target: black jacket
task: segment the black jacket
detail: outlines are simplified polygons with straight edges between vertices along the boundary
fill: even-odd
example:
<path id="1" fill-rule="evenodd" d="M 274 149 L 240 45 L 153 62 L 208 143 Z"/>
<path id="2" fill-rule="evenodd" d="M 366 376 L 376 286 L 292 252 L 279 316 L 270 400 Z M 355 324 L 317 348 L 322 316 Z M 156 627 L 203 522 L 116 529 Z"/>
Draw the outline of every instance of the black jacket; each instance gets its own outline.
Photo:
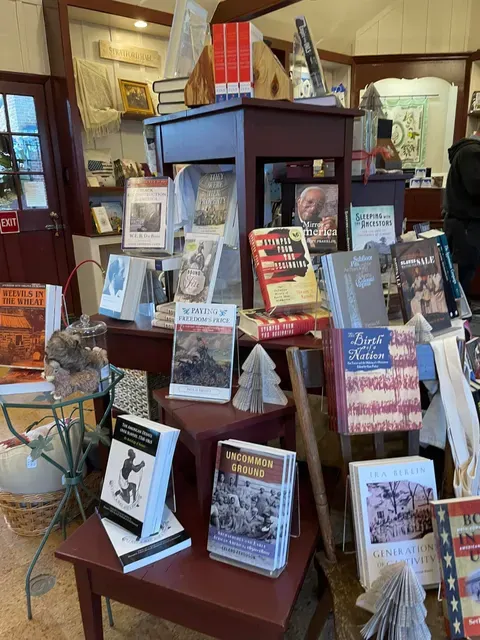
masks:
<path id="1" fill-rule="evenodd" d="M 445 207 L 449 217 L 467 221 L 480 221 L 480 138 L 464 138 L 453 145 L 448 152 L 451 165 L 447 180 L 445 199 Z"/>

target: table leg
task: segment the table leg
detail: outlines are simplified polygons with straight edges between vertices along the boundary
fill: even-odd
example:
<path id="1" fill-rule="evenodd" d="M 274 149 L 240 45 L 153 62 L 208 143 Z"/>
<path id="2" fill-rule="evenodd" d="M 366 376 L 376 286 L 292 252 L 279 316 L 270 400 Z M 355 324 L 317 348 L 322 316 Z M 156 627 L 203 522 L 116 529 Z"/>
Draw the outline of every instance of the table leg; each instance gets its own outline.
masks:
<path id="1" fill-rule="evenodd" d="M 291 451 L 296 451 L 296 430 L 295 415 L 284 418 L 283 434 L 280 438 L 280 442 L 283 449 Z"/>
<path id="2" fill-rule="evenodd" d="M 104 640 L 102 618 L 101 596 L 93 593 L 91 589 L 90 576 L 89 570 L 83 567 L 75 566 L 75 574 L 83 625 L 85 640 Z"/>

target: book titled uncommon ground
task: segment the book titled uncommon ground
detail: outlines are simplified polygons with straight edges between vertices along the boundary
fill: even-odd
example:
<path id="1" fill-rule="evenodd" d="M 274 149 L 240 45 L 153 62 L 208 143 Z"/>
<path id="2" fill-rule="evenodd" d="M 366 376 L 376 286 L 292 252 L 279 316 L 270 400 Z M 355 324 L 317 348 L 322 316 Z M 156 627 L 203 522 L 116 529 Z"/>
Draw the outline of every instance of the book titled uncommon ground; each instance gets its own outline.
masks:
<path id="1" fill-rule="evenodd" d="M 286 565 L 288 552 L 296 467 L 296 453 L 289 451 L 233 440 L 218 442 L 208 539 L 208 550 L 214 559 L 276 577 Z"/>
<path id="2" fill-rule="evenodd" d="M 131 415 L 122 415 L 117 420 L 109 455 L 100 502 L 100 514 L 114 523 L 128 530 L 136 536 L 144 538 L 159 532 L 161 525 L 174 451 L 179 434 L 178 430 L 146 419 Z"/>

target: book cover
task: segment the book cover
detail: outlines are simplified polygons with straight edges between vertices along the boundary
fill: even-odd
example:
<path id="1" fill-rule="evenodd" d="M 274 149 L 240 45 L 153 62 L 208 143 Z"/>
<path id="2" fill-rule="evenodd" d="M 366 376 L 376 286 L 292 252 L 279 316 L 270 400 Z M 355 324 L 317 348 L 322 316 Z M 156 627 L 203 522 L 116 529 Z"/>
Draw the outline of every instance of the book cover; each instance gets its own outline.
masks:
<path id="1" fill-rule="evenodd" d="M 238 23 L 234 22 L 225 24 L 225 40 L 226 62 L 227 90 L 227 99 L 239 98 L 239 77 L 238 54 Z"/>
<path id="2" fill-rule="evenodd" d="M 197 194 L 192 232 L 204 232 L 217 234 L 223 237 L 228 220 L 236 206 L 236 180 L 234 172 L 218 172 L 203 175 L 200 179 Z"/>
<path id="3" fill-rule="evenodd" d="M 173 253 L 173 228 L 169 234 L 167 227 L 172 215 L 173 197 L 173 182 L 168 178 L 130 178 L 127 182 L 125 194 L 124 221 L 122 235 L 122 249 L 139 249 Z"/>
<path id="4" fill-rule="evenodd" d="M 46 380 L 41 371 L 32 369 L 21 369 L 4 367 L 0 367 L 0 396 L 4 395 L 41 392 L 49 392 L 54 390 L 54 385 Z"/>
<path id="5" fill-rule="evenodd" d="M 255 25 L 251 22 L 240 22 L 238 25 L 238 55 L 239 77 L 239 91 L 241 97 L 254 97 L 253 46 L 254 42 L 263 41 L 263 35 Z"/>
<path id="6" fill-rule="evenodd" d="M 276 546 L 280 545 L 278 524 L 282 499 L 282 492 L 285 492 L 286 458 L 265 453 L 260 448 L 256 453 L 250 448 L 242 448 L 239 444 L 235 446 L 220 442 L 217 448 L 217 456 L 211 507 L 207 551 L 219 556 L 269 571 L 274 571 L 279 552 Z"/>
<path id="7" fill-rule="evenodd" d="M 263 309 L 254 309 L 250 310 L 239 310 L 240 321 L 238 328 L 259 341 L 293 336 L 302 335 L 314 330 L 321 331 L 329 325 L 330 314 L 322 310 L 307 313 L 270 315 Z"/>
<path id="8" fill-rule="evenodd" d="M 472 372 L 476 380 L 480 380 L 480 338 L 476 337 L 466 342 L 466 356 Z"/>
<path id="9" fill-rule="evenodd" d="M 480 498 L 474 497 L 451 500 L 440 500 L 432 503 L 433 520 L 438 556 L 440 561 L 443 597 L 442 602 L 448 636 L 454 639 L 469 638 L 473 640 L 480 638 Z"/>
<path id="10" fill-rule="evenodd" d="M 300 16 L 295 18 L 295 23 L 302 47 L 310 76 L 310 80 L 314 91 L 314 95 L 318 97 L 323 96 L 327 93 L 327 88 L 322 67 L 316 46 L 311 35 L 305 16 Z"/>
<path id="11" fill-rule="evenodd" d="M 158 447 L 160 439 L 160 433 L 148 427 L 129 420 L 123 416 L 118 416 L 110 449 L 100 503 L 100 511 L 103 516 L 138 536 L 144 535 L 144 525 Z"/>
<path id="12" fill-rule="evenodd" d="M 372 329 L 332 329 L 333 336 L 339 431 L 346 433 L 362 433 L 419 430 L 422 425 L 422 418 L 414 327 L 385 327 Z"/>
<path id="13" fill-rule="evenodd" d="M 250 232 L 249 239 L 256 271 L 267 313 L 276 307 L 280 310 L 311 307 L 318 301 L 319 295 L 317 283 L 303 229 L 296 227 L 280 227 L 276 228 L 256 229 Z"/>
<path id="14" fill-rule="evenodd" d="M 363 250 L 376 249 L 379 256 L 381 276 L 384 283 L 388 283 L 392 280 L 391 273 L 392 264 L 391 247 L 396 242 L 395 223 L 395 213 L 393 205 L 376 206 L 351 207 L 350 228 L 352 246 L 352 250 Z"/>
<path id="15" fill-rule="evenodd" d="M 223 102 L 227 100 L 226 67 L 225 34 L 225 24 L 214 24 L 212 27 L 212 33 L 214 52 L 214 67 L 215 89 L 215 102 Z"/>
<path id="16" fill-rule="evenodd" d="M 95 225 L 98 234 L 110 233 L 114 232 L 107 212 L 103 206 L 93 207 L 92 206 L 91 210 Z"/>
<path id="17" fill-rule="evenodd" d="M 185 243 L 174 302 L 205 303 L 210 303 L 213 296 L 223 242 L 223 237 L 213 234 L 186 233 L 185 238 Z"/>
<path id="18" fill-rule="evenodd" d="M 440 259 L 437 244 L 435 238 L 431 238 L 415 242 L 399 243 L 392 246 L 392 254 L 396 278 L 405 322 L 411 319 L 416 313 L 421 313 L 430 324 L 434 332 L 448 329 L 451 325 L 445 294 Z"/>
<path id="19" fill-rule="evenodd" d="M 295 224 L 302 227 L 306 238 L 308 248 L 311 253 L 322 253 L 336 251 L 337 247 L 338 215 L 338 185 L 299 185 L 295 186 L 295 214 L 294 218 Z"/>
<path id="20" fill-rule="evenodd" d="M 110 221 L 111 226 L 115 232 L 121 232 L 123 224 L 123 202 L 103 201 L 100 206 L 104 207 Z"/>
<path id="21" fill-rule="evenodd" d="M 119 559 L 124 573 L 128 573 L 169 556 L 191 546 L 191 539 L 169 508 L 165 505 L 159 533 L 145 538 L 140 538 L 106 518 L 102 518 L 102 523 Z"/>
<path id="22" fill-rule="evenodd" d="M 47 286 L 42 284 L 0 284 L 0 364 L 18 367 L 36 369 L 43 369 L 45 351 L 46 333 L 47 297 Z"/>
<path id="23" fill-rule="evenodd" d="M 366 328 L 388 326 L 388 319 L 382 285 L 378 252 L 374 249 L 360 251 L 342 252 L 328 255 L 326 261 L 329 266 L 329 276 L 326 280 L 330 305 L 338 311 L 339 323 L 335 328 Z"/>
<path id="24" fill-rule="evenodd" d="M 119 255 L 111 254 L 109 259 L 100 303 L 99 312 L 113 317 L 120 318 L 122 313 L 131 263 L 131 258 L 125 255 Z"/>
<path id="25" fill-rule="evenodd" d="M 226 402 L 230 400 L 231 394 L 233 359 L 236 325 L 236 306 L 216 304 L 192 304 L 178 303 L 176 307 L 174 340 L 170 388 L 170 395 L 190 398 Z"/>
<path id="26" fill-rule="evenodd" d="M 433 529 L 430 503 L 437 498 L 433 461 L 416 456 L 388 460 L 350 463 L 350 472 L 353 477 L 353 502 L 357 549 L 359 564 L 363 573 L 362 583 L 365 588 L 369 588 L 385 566 L 402 561 L 407 562 L 415 572 L 421 584 L 425 586 L 434 585 L 439 582 L 439 571 Z"/>

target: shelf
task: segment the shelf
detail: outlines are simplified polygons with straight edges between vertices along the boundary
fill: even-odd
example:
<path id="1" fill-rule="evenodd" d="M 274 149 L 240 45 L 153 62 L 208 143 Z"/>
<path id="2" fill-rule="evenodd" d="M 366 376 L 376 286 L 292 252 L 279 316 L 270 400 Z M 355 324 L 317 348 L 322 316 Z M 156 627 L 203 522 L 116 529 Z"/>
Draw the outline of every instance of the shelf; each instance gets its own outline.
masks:
<path id="1" fill-rule="evenodd" d="M 123 195 L 124 191 L 124 187 L 110 186 L 91 187 L 89 186 L 87 187 L 89 195 L 115 194 L 119 194 Z"/>
<path id="2" fill-rule="evenodd" d="M 470 117 L 480 117 L 480 110 L 474 110 L 476 111 L 471 111 L 467 114 L 469 118 Z"/>

